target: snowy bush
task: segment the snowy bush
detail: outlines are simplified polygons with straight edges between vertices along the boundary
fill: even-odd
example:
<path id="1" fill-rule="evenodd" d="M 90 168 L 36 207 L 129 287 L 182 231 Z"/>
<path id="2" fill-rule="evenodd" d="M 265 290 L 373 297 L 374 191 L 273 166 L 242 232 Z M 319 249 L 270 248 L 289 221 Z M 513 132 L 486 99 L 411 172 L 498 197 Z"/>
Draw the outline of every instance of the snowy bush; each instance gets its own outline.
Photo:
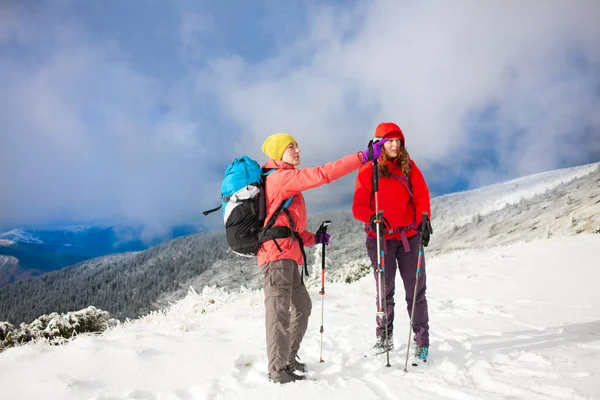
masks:
<path id="1" fill-rule="evenodd" d="M 15 328 L 12 324 L 5 322 L 0 322 L 0 351 L 6 348 L 39 340 L 45 340 L 52 344 L 61 344 L 66 342 L 78 334 L 85 333 L 98 333 L 105 330 L 115 322 L 109 318 L 109 313 L 91 306 L 85 309 L 64 314 L 52 313 L 48 315 L 42 315 L 29 324 L 21 323 L 19 327 Z"/>
<path id="2" fill-rule="evenodd" d="M 334 283 L 350 283 L 358 280 L 370 273 L 371 267 L 369 259 L 365 257 L 357 259 L 351 259 L 333 260 L 326 256 L 325 259 L 325 278 L 327 282 Z M 308 270 L 313 271 L 309 277 L 305 277 L 305 285 L 308 287 L 320 287 L 321 283 L 321 276 L 322 262 L 321 249 L 317 248 L 314 252 L 315 261 Z"/>
<path id="3" fill-rule="evenodd" d="M 15 327 L 11 324 L 7 322 L 0 322 L 0 342 L 2 342 L 6 339 L 7 335 L 13 331 Z"/>
<path id="4" fill-rule="evenodd" d="M 370 264 L 363 261 L 353 262 L 349 263 L 348 268 L 346 271 L 346 275 L 344 281 L 346 283 L 351 283 L 357 281 L 371 273 L 372 269 Z"/>
<path id="5" fill-rule="evenodd" d="M 15 341 L 14 336 L 14 326 L 7 322 L 0 322 L 0 352 L 4 350 L 4 348 L 13 346 Z"/>

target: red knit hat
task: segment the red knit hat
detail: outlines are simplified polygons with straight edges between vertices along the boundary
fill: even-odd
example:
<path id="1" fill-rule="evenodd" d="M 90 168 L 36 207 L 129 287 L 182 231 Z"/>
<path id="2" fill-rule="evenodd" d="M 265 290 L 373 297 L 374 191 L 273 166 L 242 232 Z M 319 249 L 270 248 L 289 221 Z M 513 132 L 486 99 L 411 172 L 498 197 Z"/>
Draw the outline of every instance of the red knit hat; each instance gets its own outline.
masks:
<path id="1" fill-rule="evenodd" d="M 381 122 L 377 127 L 375 133 L 375 137 L 382 139 L 386 137 L 391 138 L 400 138 L 404 143 L 404 136 L 402 131 L 398 125 L 394 123 L 390 122 Z"/>

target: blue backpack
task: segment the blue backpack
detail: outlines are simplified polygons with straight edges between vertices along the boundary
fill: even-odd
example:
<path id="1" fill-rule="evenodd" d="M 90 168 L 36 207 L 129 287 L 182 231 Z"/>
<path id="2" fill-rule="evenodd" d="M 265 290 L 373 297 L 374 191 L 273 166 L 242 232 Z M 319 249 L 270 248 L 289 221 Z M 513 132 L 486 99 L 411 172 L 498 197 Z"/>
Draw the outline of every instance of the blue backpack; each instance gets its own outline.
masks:
<path id="1" fill-rule="evenodd" d="M 263 171 L 257 162 L 245 155 L 234 160 L 227 166 L 221 186 L 221 206 L 202 212 L 206 215 L 221 209 L 228 243 L 232 251 L 239 255 L 249 257 L 255 256 L 262 242 L 282 237 L 289 237 L 291 232 L 281 230 L 271 229 L 277 217 L 281 211 L 286 211 L 293 200 L 293 196 L 283 202 L 265 226 L 266 208 L 264 184 L 266 176 L 275 170 Z"/>

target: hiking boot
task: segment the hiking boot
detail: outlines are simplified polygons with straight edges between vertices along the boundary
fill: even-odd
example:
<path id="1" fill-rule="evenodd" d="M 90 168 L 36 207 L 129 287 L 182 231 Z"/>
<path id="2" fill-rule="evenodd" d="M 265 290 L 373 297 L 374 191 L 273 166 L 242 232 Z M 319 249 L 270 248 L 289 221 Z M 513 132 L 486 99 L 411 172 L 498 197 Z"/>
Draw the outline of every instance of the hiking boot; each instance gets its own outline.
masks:
<path id="1" fill-rule="evenodd" d="M 270 373 L 268 376 L 269 380 L 274 383 L 278 383 L 283 384 L 305 379 L 305 377 L 301 375 L 298 375 L 294 373 L 288 368 L 286 368 L 281 374 L 275 377 L 271 377 Z"/>
<path id="2" fill-rule="evenodd" d="M 373 347 L 373 349 L 380 352 L 381 353 L 388 351 L 386 350 L 392 351 L 394 346 L 393 345 L 393 335 L 389 334 L 388 333 L 387 348 L 386 347 L 386 341 L 385 336 L 379 337 L 377 341 Z"/>
<path id="3" fill-rule="evenodd" d="M 414 358 L 420 361 L 425 362 L 427 361 L 428 355 L 428 346 L 423 346 L 415 345 L 415 347 Z"/>
<path id="4" fill-rule="evenodd" d="M 291 371 L 292 372 L 296 371 L 303 372 L 307 372 L 307 369 L 305 364 L 299 361 L 301 359 L 297 356 L 290 361 L 289 360 L 288 367 Z"/>

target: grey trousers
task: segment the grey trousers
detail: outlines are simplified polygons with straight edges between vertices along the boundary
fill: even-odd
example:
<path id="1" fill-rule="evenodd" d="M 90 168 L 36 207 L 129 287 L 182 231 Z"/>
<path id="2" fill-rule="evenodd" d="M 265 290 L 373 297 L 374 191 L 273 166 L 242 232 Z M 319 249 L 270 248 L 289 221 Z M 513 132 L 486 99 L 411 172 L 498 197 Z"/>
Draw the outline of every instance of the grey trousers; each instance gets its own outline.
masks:
<path id="1" fill-rule="evenodd" d="M 271 377 L 277 377 L 284 371 L 288 362 L 296 357 L 308 325 L 308 319 L 311 313 L 312 303 L 306 287 L 301 283 L 301 277 L 297 263 L 292 260 L 281 260 L 268 263 L 263 266 L 265 300 L 264 300 L 266 315 L 265 321 L 268 364 L 268 371 Z"/>

